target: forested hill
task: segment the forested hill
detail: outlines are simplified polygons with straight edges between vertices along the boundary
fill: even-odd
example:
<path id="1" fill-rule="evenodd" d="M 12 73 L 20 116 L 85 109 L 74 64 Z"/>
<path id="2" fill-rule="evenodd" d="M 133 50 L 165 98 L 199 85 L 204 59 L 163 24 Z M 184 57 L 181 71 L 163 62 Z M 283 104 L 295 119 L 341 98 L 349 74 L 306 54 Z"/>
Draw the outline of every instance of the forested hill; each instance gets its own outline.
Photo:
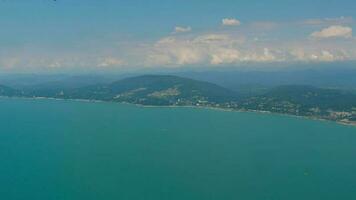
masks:
<path id="1" fill-rule="evenodd" d="M 41 87 L 41 89 L 35 88 L 24 90 L 18 90 L 4 86 L 0 86 L 0 96 L 40 97 L 44 97 L 64 99 L 74 99 L 97 100 L 116 102 L 124 102 L 136 104 L 161 106 L 162 105 L 189 106 L 199 106 L 221 108 L 226 108 L 236 110 L 268 111 L 269 112 L 312 117 L 344 122 L 345 123 L 356 123 L 356 95 L 351 92 L 347 92 L 342 90 L 319 88 L 311 86 L 297 85 L 287 85 L 274 87 L 263 94 L 259 95 L 244 97 L 240 96 L 238 92 L 230 90 L 212 83 L 174 76 L 160 75 L 146 75 L 123 79 L 109 84 L 99 84 L 78 88 L 58 87 Z"/>
<path id="2" fill-rule="evenodd" d="M 290 85 L 288 86 L 279 86 L 267 92 L 266 94 L 243 99 L 240 103 L 240 107 L 250 110 L 259 110 L 302 116 L 308 116 L 332 120 L 347 120 L 356 121 L 356 94 L 334 89 L 329 89 L 317 88 L 312 86 L 294 85 Z"/>
<path id="3" fill-rule="evenodd" d="M 114 82 L 110 84 L 99 84 L 82 88 L 69 90 L 51 89 L 33 91 L 32 95 L 49 97 L 75 99 L 85 99 L 111 101 L 122 102 L 126 102 L 149 105 L 195 105 L 201 103 L 221 103 L 233 101 L 237 101 L 239 97 L 237 93 L 214 84 L 175 76 L 153 75 L 145 75 L 136 77 L 128 78 Z"/>

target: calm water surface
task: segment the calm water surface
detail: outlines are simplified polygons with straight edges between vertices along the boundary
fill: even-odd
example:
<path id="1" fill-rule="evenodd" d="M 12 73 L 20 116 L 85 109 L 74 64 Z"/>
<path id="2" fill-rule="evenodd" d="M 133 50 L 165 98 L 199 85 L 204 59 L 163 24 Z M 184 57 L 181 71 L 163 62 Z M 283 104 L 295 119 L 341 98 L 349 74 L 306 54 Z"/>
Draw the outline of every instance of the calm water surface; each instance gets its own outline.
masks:
<path id="1" fill-rule="evenodd" d="M 0 99 L 0 199 L 11 200 L 126 200 L 237 200 L 315 200 L 356 199 L 356 128 L 329 122 L 316 121 L 276 115 L 229 112 L 189 108 L 145 108 L 128 105 L 109 103 L 92 103 L 68 101 L 41 100 Z"/>

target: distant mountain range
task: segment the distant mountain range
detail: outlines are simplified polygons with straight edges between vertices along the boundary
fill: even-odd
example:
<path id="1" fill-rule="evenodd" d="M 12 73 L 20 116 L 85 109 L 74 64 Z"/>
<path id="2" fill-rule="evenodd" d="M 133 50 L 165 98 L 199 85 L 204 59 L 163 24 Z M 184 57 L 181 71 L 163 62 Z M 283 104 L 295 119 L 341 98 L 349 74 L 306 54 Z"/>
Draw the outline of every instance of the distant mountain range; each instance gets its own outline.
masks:
<path id="1" fill-rule="evenodd" d="M 6 86 L 0 85 L 0 96 L 19 96 L 21 95 L 20 91 Z"/>
<path id="2" fill-rule="evenodd" d="M 311 86 L 299 85 L 287 85 L 275 87 L 261 94 L 250 96 L 243 96 L 238 91 L 228 89 L 212 83 L 174 76 L 166 75 L 144 75 L 124 79 L 110 83 L 97 83 L 94 85 L 74 88 L 57 84 L 42 85 L 42 87 L 38 87 L 15 89 L 5 86 L 0 86 L 0 96 L 38 97 L 42 97 L 66 99 L 75 99 L 96 100 L 116 102 L 124 102 L 136 104 L 162 106 L 199 106 L 220 108 L 238 110 L 243 110 L 264 111 L 310 117 L 339 121 L 345 123 L 356 124 L 356 95 L 352 93 L 341 90 L 319 88 Z"/>
<path id="3" fill-rule="evenodd" d="M 240 69 L 236 66 L 231 68 L 197 69 L 187 69 L 183 71 L 179 70 L 158 70 L 154 73 L 150 68 L 149 73 L 160 75 L 173 75 L 216 84 L 225 88 L 236 91 L 243 96 L 251 96 L 263 94 L 275 87 L 283 85 L 311 85 L 320 88 L 329 88 L 353 91 L 356 94 L 356 62 L 350 63 L 334 63 L 318 65 L 316 64 L 299 64 L 295 66 L 279 66 L 274 70 L 269 66 L 264 64 L 255 68 L 240 66 Z M 77 88 L 99 84 L 108 84 L 125 78 L 143 75 L 147 73 L 141 70 L 136 72 L 126 73 L 97 73 L 63 74 L 4 74 L 0 72 L 0 85 L 4 85 L 15 88 L 24 89 L 69 88 Z"/>

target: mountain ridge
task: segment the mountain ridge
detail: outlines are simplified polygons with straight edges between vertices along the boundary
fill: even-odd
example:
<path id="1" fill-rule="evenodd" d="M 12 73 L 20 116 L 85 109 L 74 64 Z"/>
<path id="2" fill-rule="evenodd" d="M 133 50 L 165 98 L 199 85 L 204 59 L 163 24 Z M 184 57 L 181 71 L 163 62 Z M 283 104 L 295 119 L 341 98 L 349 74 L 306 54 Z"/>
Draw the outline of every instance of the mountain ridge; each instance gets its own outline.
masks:
<path id="1" fill-rule="evenodd" d="M 274 87 L 263 94 L 247 97 L 243 97 L 237 92 L 209 82 L 201 81 L 170 75 L 143 75 L 123 79 L 107 84 L 99 84 L 78 88 L 71 89 L 65 88 L 53 88 L 37 90 L 20 91 L 4 86 L 0 87 L 0 95 L 5 96 L 40 97 L 44 97 L 64 99 L 75 99 L 96 100 L 116 102 L 123 102 L 136 104 L 160 106 L 199 106 L 238 110 L 268 111 L 269 112 L 311 117 L 343 122 L 344 123 L 356 123 L 356 95 L 352 93 L 335 89 L 328 89 L 305 85 L 286 85 Z"/>

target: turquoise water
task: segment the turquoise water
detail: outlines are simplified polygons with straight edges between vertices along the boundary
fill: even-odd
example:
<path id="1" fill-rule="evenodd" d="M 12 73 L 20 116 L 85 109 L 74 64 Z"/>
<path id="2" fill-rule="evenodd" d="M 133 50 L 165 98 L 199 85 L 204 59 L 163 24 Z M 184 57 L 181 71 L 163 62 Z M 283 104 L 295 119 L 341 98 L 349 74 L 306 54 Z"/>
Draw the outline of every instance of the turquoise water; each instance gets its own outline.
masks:
<path id="1" fill-rule="evenodd" d="M 283 116 L 251 113 L 241 113 L 189 108 L 145 108 L 129 105 L 109 103 L 92 103 L 68 101 L 41 100 L 0 99 L 0 198 L 8 200 L 79 200 L 111 200 L 115 199 L 144 200 L 237 200 L 315 200 L 356 199 L 356 128 L 329 122 L 316 121 Z"/>

